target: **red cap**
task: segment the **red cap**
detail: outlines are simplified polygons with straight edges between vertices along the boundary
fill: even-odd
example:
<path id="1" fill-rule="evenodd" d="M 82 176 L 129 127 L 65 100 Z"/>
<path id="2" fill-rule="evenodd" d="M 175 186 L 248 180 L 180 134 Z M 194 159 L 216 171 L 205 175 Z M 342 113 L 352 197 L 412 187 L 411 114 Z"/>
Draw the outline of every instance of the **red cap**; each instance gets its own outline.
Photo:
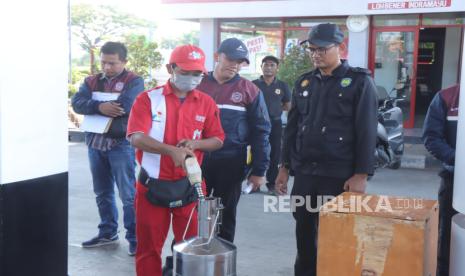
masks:
<path id="1" fill-rule="evenodd" d="M 169 62 L 171 64 L 175 63 L 178 66 L 183 70 L 188 71 L 201 71 L 207 74 L 207 70 L 205 68 L 205 55 L 203 51 L 199 48 L 195 46 L 191 45 L 181 45 L 183 46 L 178 46 L 172 51 Z"/>

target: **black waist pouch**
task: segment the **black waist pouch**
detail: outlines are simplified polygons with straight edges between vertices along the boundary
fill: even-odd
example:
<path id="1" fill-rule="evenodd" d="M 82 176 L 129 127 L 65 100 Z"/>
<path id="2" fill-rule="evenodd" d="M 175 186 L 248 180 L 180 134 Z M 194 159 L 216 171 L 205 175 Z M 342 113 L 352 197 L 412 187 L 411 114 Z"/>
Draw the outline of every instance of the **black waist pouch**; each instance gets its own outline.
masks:
<path id="1" fill-rule="evenodd" d="M 139 182 L 148 188 L 146 195 L 147 200 L 152 204 L 156 206 L 172 208 L 181 207 L 185 206 L 197 200 L 198 196 L 193 185 L 191 185 L 189 181 L 186 177 L 176 181 L 161 180 L 159 179 L 149 177 L 146 171 L 142 167 L 139 176 Z"/>

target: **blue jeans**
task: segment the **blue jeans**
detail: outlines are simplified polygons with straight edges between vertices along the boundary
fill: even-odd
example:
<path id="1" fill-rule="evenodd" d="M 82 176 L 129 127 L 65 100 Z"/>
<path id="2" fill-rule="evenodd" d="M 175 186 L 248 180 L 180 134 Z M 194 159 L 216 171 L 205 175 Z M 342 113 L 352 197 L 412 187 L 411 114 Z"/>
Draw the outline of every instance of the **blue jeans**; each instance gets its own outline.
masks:
<path id="1" fill-rule="evenodd" d="M 135 212 L 134 208 L 135 186 L 135 152 L 127 140 L 125 140 L 108 151 L 101 151 L 88 147 L 88 153 L 93 182 L 93 188 L 96 195 L 96 201 L 101 221 L 98 226 L 99 230 L 99 236 L 111 236 L 117 233 L 118 225 L 118 212 L 116 207 L 114 189 L 114 183 L 118 187 L 119 195 L 123 205 L 123 211 L 124 215 L 123 219 L 126 230 L 126 239 L 130 242 L 136 242 L 135 227 Z"/>

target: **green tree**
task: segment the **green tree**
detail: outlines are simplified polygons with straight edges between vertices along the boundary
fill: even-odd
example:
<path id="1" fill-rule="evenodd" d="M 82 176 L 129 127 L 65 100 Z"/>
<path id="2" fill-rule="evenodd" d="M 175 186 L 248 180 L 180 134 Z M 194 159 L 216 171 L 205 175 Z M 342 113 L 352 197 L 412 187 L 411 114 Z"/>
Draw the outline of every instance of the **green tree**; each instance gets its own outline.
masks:
<path id="1" fill-rule="evenodd" d="M 191 44 L 197 46 L 199 46 L 199 32 L 200 31 L 196 30 L 191 31 L 191 32 L 183 34 L 181 38 L 181 44 Z"/>
<path id="2" fill-rule="evenodd" d="M 68 97 L 71 98 L 78 90 L 80 84 L 84 81 L 85 77 L 89 75 L 89 72 L 86 70 L 80 70 L 73 66 L 72 71 L 71 77 L 71 81 L 72 82 L 68 83 Z"/>
<path id="3" fill-rule="evenodd" d="M 80 4 L 71 6 L 71 24 L 73 35 L 79 39 L 79 44 L 83 50 L 89 53 L 90 61 L 90 71 L 93 75 L 96 71 L 95 53 L 101 42 L 107 39 L 115 39 L 120 37 L 127 32 L 132 29 L 140 27 L 155 27 L 154 23 L 136 17 L 130 14 L 122 12 L 111 6 L 95 6 L 87 4 Z"/>
<path id="4" fill-rule="evenodd" d="M 295 82 L 300 75 L 313 69 L 313 65 L 309 57 L 301 47 L 298 46 L 294 46 L 288 50 L 280 64 L 278 75 L 279 79 L 287 83 L 291 89 L 294 87 Z"/>
<path id="5" fill-rule="evenodd" d="M 157 43 L 148 41 L 146 37 L 142 35 L 129 35 L 125 37 L 125 43 L 128 49 L 128 61 L 127 68 L 132 71 L 141 76 L 145 79 L 149 81 L 146 83 L 147 87 L 152 87 L 156 86 L 156 79 L 149 79 L 150 77 L 151 69 L 159 68 L 162 64 L 163 59 L 162 56 L 158 50 L 158 46 Z"/>
<path id="6" fill-rule="evenodd" d="M 90 57 L 89 53 L 86 53 L 79 57 L 74 57 L 71 62 L 72 64 L 72 66 L 80 66 L 80 67 L 84 66 L 89 67 L 90 64 L 89 59 L 90 61 Z"/>

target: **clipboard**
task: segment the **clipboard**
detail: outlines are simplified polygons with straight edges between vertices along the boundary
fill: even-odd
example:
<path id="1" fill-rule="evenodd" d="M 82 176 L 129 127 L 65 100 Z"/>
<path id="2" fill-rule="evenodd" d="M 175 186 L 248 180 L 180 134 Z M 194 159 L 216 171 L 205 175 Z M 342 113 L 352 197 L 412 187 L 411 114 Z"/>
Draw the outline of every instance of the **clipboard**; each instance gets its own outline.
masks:
<path id="1" fill-rule="evenodd" d="M 92 114 L 90 115 L 85 115 L 82 123 L 80 129 L 86 132 L 89 132 L 101 134 L 108 132 L 113 118 L 98 114 Z M 92 93 L 92 99 L 98 101 L 104 102 L 116 100 L 119 97 L 120 93 L 101 92 L 97 91 Z"/>

